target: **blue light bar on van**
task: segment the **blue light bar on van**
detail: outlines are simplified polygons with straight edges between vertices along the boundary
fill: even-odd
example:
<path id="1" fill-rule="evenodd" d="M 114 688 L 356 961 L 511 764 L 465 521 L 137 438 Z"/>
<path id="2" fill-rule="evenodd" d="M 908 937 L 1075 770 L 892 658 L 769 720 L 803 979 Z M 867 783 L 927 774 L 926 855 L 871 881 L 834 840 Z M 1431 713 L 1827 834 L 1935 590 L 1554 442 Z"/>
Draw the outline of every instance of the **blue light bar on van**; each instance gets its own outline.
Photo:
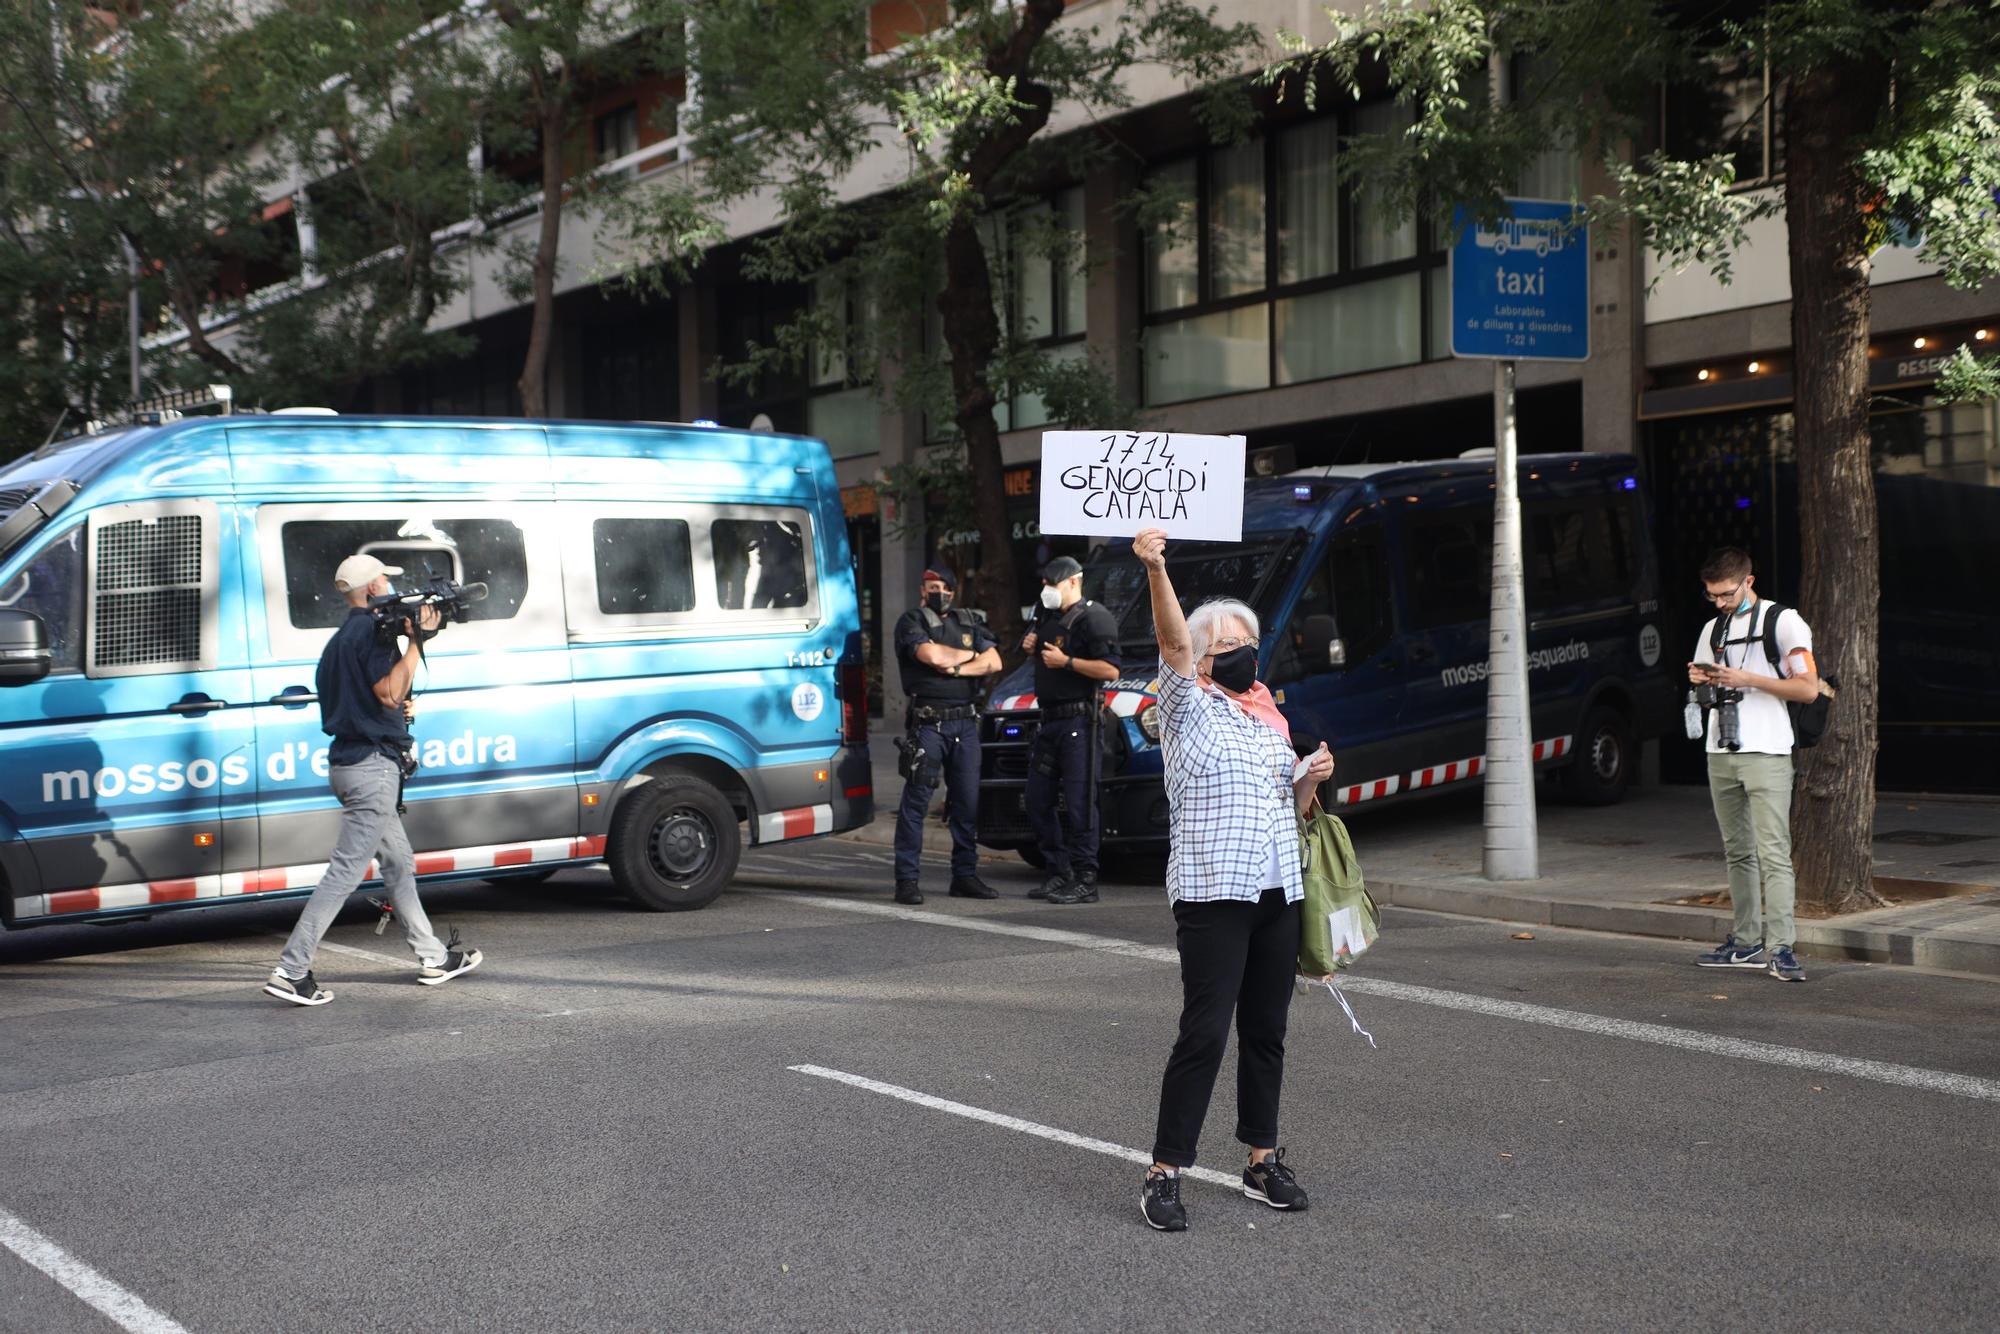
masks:
<path id="1" fill-rule="evenodd" d="M 719 423 L 712 419 L 706 419 L 698 418 L 693 420 L 690 424 L 694 426 L 701 427 L 714 428 L 718 427 Z"/>
<path id="2" fill-rule="evenodd" d="M 1293 491 L 1295 501 L 1303 502 L 1312 500 L 1312 489 L 1310 485 L 1302 484 L 1295 484 Z"/>
<path id="3" fill-rule="evenodd" d="M 1637 481 L 1636 477 L 1628 477 L 1622 479 L 1621 485 L 1623 489 L 1629 491 L 1637 489 Z"/>

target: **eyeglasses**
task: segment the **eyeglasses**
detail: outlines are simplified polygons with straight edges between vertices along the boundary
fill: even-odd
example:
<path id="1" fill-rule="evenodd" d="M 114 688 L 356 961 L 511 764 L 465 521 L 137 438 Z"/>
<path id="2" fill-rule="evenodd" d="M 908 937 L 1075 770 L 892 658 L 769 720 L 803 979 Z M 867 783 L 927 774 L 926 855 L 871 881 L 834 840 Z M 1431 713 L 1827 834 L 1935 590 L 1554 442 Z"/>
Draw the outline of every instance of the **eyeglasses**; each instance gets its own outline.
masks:
<path id="1" fill-rule="evenodd" d="M 1256 639 L 1250 639 L 1231 637 L 1212 641 L 1210 655 L 1217 653 L 1233 651 L 1240 648 L 1247 647 L 1256 648 L 1260 642 Z"/>
<path id="2" fill-rule="evenodd" d="M 1732 605 L 1739 601 L 1745 586 L 1744 582 L 1739 582 L 1735 587 L 1723 593 L 1717 593 L 1709 592 L 1704 586 L 1704 597 L 1712 603 L 1721 604 L 1726 603 Z"/>

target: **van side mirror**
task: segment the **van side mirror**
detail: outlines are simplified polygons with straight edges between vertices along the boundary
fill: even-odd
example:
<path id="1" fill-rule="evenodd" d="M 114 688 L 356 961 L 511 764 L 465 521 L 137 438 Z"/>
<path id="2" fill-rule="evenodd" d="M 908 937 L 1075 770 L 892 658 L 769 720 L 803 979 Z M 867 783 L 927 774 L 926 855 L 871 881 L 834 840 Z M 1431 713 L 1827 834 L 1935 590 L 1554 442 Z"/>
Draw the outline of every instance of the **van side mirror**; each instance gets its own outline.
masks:
<path id="1" fill-rule="evenodd" d="M 39 681 L 48 675 L 54 664 L 46 626 L 39 616 L 27 611 L 0 607 L 0 687 L 30 684 Z"/>
<path id="2" fill-rule="evenodd" d="M 1300 634 L 1303 647 L 1301 659 L 1307 670 L 1322 670 L 1328 667 L 1345 667 L 1347 660 L 1344 642 L 1340 639 L 1334 617 L 1328 614 L 1320 613 L 1307 616 L 1301 624 Z"/>

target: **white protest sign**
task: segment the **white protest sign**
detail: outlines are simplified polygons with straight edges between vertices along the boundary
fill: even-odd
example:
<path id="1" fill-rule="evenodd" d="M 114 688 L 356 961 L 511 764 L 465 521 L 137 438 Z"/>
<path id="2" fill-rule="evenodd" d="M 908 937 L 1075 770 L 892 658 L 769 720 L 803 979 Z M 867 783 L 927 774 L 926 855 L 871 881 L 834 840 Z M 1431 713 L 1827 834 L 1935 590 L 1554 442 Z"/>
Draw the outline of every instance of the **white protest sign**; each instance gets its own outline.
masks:
<path id="1" fill-rule="evenodd" d="M 1043 432 L 1039 530 L 1045 534 L 1120 537 L 1154 526 L 1179 539 L 1239 541 L 1242 532 L 1245 437 L 1156 432 L 1099 430 Z"/>

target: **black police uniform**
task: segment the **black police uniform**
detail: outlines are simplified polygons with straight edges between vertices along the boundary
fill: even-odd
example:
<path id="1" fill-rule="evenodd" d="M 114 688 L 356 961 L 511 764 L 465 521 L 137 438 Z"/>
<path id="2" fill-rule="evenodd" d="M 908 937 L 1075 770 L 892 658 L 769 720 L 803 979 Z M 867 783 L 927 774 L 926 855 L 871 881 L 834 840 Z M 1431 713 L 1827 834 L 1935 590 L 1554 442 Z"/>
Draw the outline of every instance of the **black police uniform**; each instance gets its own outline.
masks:
<path id="1" fill-rule="evenodd" d="M 1043 648 L 1056 647 L 1066 659 L 1106 660 L 1114 658 L 1118 626 L 1108 608 L 1082 599 L 1060 614 L 1046 614 L 1037 621 L 1034 680 L 1041 721 L 1035 740 L 1025 792 L 1027 812 L 1049 872 L 1066 880 L 1096 880 L 1100 835 L 1092 751 L 1099 744 L 1097 726 L 1104 683 L 1063 666 L 1050 668 L 1041 657 Z"/>
<path id="2" fill-rule="evenodd" d="M 921 606 L 904 614 L 895 625 L 894 641 L 904 692 L 910 697 L 909 738 L 920 750 L 921 759 L 906 779 L 900 806 L 895 844 L 895 878 L 899 884 L 918 881 L 925 814 L 941 776 L 947 784 L 947 821 L 953 843 L 951 869 L 954 880 L 977 874 L 976 826 L 980 770 L 979 705 L 980 678 L 948 676 L 917 660 L 915 650 L 926 642 L 979 653 L 998 645 L 986 624 L 963 609 L 951 608 L 941 614 Z"/>

